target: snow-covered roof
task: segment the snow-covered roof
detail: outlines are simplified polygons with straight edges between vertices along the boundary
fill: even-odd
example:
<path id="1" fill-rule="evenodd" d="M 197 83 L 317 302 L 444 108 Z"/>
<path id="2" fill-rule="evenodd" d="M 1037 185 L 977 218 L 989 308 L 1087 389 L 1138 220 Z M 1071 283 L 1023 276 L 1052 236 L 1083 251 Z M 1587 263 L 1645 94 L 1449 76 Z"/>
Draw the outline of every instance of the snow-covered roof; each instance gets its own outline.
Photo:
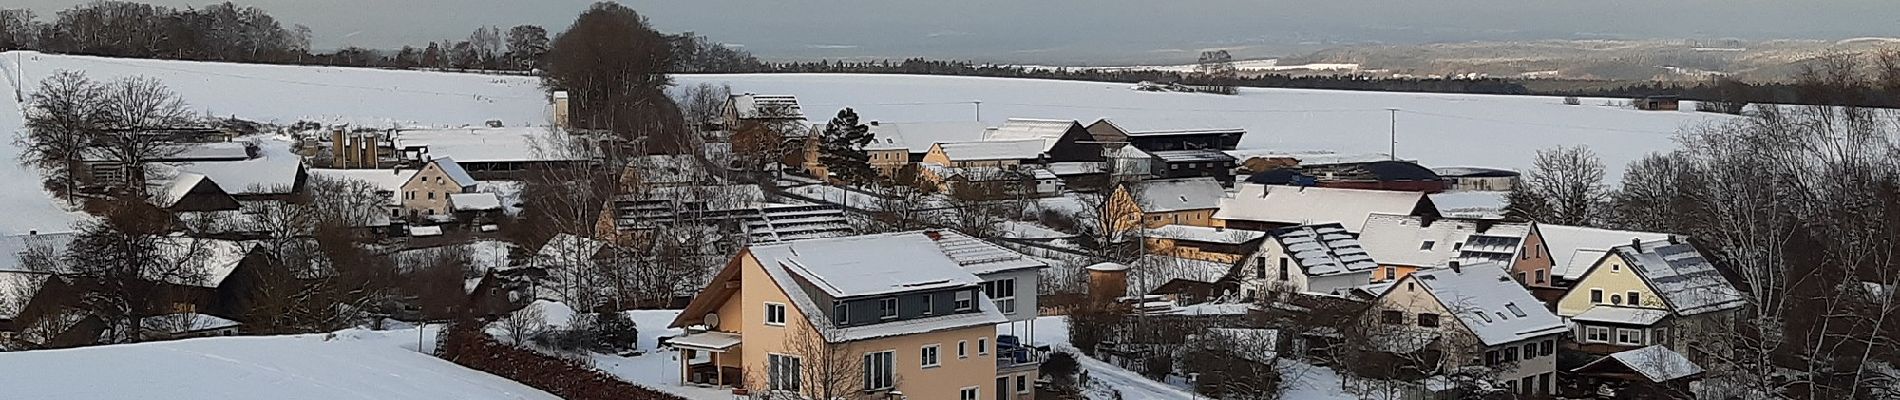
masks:
<path id="1" fill-rule="evenodd" d="M 216 142 L 212 143 L 193 143 L 177 145 L 179 152 L 162 158 L 166 160 L 179 161 L 200 161 L 209 160 L 230 161 L 248 159 L 250 155 L 246 143 L 242 142 Z"/>
<path id="2" fill-rule="evenodd" d="M 158 315 L 144 318 L 140 321 L 148 331 L 167 334 L 182 334 L 240 326 L 241 323 L 228 319 L 211 315 L 191 313 L 177 313 Z"/>
<path id="3" fill-rule="evenodd" d="M 1611 247 L 1629 244 L 1632 239 L 1647 241 L 1667 239 L 1669 235 L 1662 233 L 1612 230 L 1586 227 L 1546 224 L 1538 224 L 1538 232 L 1553 259 L 1553 276 L 1566 279 L 1573 279 L 1581 274 Z"/>
<path id="4" fill-rule="evenodd" d="M 1516 256 L 1519 245 L 1530 230 L 1530 224 L 1445 218 L 1429 219 L 1422 217 L 1398 214 L 1374 213 L 1366 219 L 1359 237 L 1367 252 L 1382 264 L 1421 267 L 1441 266 L 1454 259 L 1467 263 L 1487 261 L 1507 262 Z"/>
<path id="5" fill-rule="evenodd" d="M 835 298 L 843 297 L 837 293 L 854 293 L 859 296 L 975 286 L 981 280 L 965 270 L 933 244 L 925 232 L 919 231 L 804 240 L 751 246 L 747 249 L 760 263 L 774 282 L 830 342 L 842 342 L 1002 323 L 1008 320 L 986 296 L 979 294 L 976 312 L 951 314 L 835 329 L 829 307 L 820 308 L 810 295 L 805 292 L 806 282 Z"/>
<path id="6" fill-rule="evenodd" d="M 1246 129 L 1240 125 L 1211 121 L 1203 118 L 1187 119 L 1163 118 L 1115 118 L 1100 120 L 1116 127 L 1117 129 L 1130 136 L 1204 135 L 1230 135 L 1239 136 L 1246 134 Z"/>
<path id="7" fill-rule="evenodd" d="M 591 258 L 607 245 L 607 243 L 590 237 L 585 237 L 567 233 L 560 233 L 544 244 L 536 253 L 536 257 L 544 261 L 558 262 L 584 260 Z"/>
<path id="8" fill-rule="evenodd" d="M 921 231 L 894 234 L 867 235 L 797 241 L 751 246 L 750 250 L 764 263 L 785 268 L 834 298 L 873 296 L 912 291 L 959 287 L 979 283 L 980 279 L 966 271 Z"/>
<path id="9" fill-rule="evenodd" d="M 949 142 L 942 142 L 934 144 L 953 162 L 994 160 L 1021 160 L 1038 159 L 1043 153 L 1042 142 L 1038 140 L 998 140 L 996 141 Z"/>
<path id="10" fill-rule="evenodd" d="M 699 349 L 720 350 L 725 350 L 738 345 L 743 341 L 740 334 L 712 331 L 692 333 L 668 339 L 667 344 Z"/>
<path id="11" fill-rule="evenodd" d="M 1440 167 L 1431 169 L 1436 173 L 1443 177 L 1450 178 L 1488 178 L 1492 177 L 1501 178 L 1512 178 L 1520 176 L 1520 172 L 1505 169 L 1482 167 Z"/>
<path id="12" fill-rule="evenodd" d="M 1104 163 L 1100 162 L 1055 162 L 1048 164 L 1047 169 L 1051 172 L 1058 176 L 1071 176 L 1101 173 L 1106 172 Z"/>
<path id="13" fill-rule="evenodd" d="M 1128 294 L 1147 294 L 1172 281 L 1178 280 L 1205 283 L 1215 283 L 1225 276 L 1234 265 L 1227 263 L 1150 254 L 1143 256 L 1135 261 L 1127 279 Z"/>
<path id="14" fill-rule="evenodd" d="M 1675 243 L 1666 240 L 1645 242 L 1638 245 L 1626 245 L 1614 247 L 1611 251 L 1622 258 L 1642 277 L 1675 312 L 1682 315 L 1693 315 L 1742 307 L 1745 302 L 1738 290 L 1692 245 L 1685 242 Z"/>
<path id="15" fill-rule="evenodd" d="M 1415 192 L 1347 189 L 1250 184 L 1243 184 L 1235 195 L 1221 200 L 1220 208 L 1215 215 L 1216 219 L 1256 221 L 1285 224 L 1308 224 L 1337 222 L 1351 232 L 1360 232 L 1369 216 L 1374 213 L 1386 213 L 1408 215 L 1430 202 L 1423 193 Z"/>
<path id="16" fill-rule="evenodd" d="M 926 153 L 935 143 L 981 141 L 988 128 L 984 123 L 973 121 L 961 122 L 906 122 L 902 123 L 876 122 L 867 125 L 875 141 L 866 145 L 865 150 L 906 150 L 912 153 Z"/>
<path id="17" fill-rule="evenodd" d="M 1308 276 L 1326 276 L 1373 270 L 1379 265 L 1365 250 L 1357 238 L 1338 223 L 1328 223 L 1315 225 L 1303 225 L 1277 229 L 1266 232 Z"/>
<path id="18" fill-rule="evenodd" d="M 162 177 L 155 184 L 167 184 L 185 173 L 196 173 L 215 182 L 228 193 L 236 195 L 245 194 L 286 194 L 295 189 L 302 167 L 301 157 L 290 151 L 288 142 L 273 140 L 258 141 L 261 155 L 256 158 L 237 161 L 214 161 L 165 163 L 172 168 L 154 168 L 155 172 Z"/>
<path id="19" fill-rule="evenodd" d="M 650 155 L 642 157 L 637 157 L 629 161 L 627 167 L 641 180 L 648 183 L 677 183 L 702 181 L 713 176 L 699 158 L 689 154 L 677 155 Z"/>
<path id="20" fill-rule="evenodd" d="M 1432 193 L 1428 195 L 1441 214 L 1448 217 L 1492 219 L 1502 219 L 1507 202 L 1506 198 L 1509 192 L 1493 191 L 1453 191 L 1449 192 Z"/>
<path id="21" fill-rule="evenodd" d="M 1153 238 L 1227 244 L 1240 244 L 1260 239 L 1265 236 L 1265 232 L 1248 230 L 1170 224 L 1157 228 L 1149 229 L 1144 232 L 1146 237 Z"/>
<path id="22" fill-rule="evenodd" d="M 480 192 L 475 193 L 455 193 L 449 194 L 449 201 L 455 211 L 478 211 L 499 210 L 502 206 L 500 199 L 494 193 Z"/>
<path id="23" fill-rule="evenodd" d="M 1143 212 L 1171 212 L 1175 211 L 1213 209 L 1220 207 L 1225 190 L 1216 179 L 1208 177 L 1140 181 L 1126 184 Z"/>
<path id="24" fill-rule="evenodd" d="M 450 156 L 461 162 L 513 162 L 586 160 L 588 156 L 555 149 L 549 149 L 550 145 L 573 139 L 567 134 L 548 127 L 519 127 L 489 128 L 474 128 L 405 130 L 398 132 L 392 140 L 398 150 L 426 147 L 429 156 Z"/>
<path id="25" fill-rule="evenodd" d="M 1077 124 L 1074 120 L 1012 118 L 1005 121 L 1005 123 L 986 133 L 983 138 L 984 141 L 1005 141 L 1036 140 L 1040 141 L 1038 152 L 1049 152 L 1071 128 Z"/>
<path id="26" fill-rule="evenodd" d="M 761 209 L 759 217 L 746 221 L 747 233 L 751 243 L 767 243 L 783 241 L 845 236 L 852 235 L 855 231 L 843 209 L 836 206 L 816 204 L 771 204 Z"/>
<path id="27" fill-rule="evenodd" d="M 1590 369 L 1604 362 L 1614 361 L 1642 375 L 1652 382 L 1661 383 L 1702 373 L 1703 369 L 1685 356 L 1662 345 L 1653 345 L 1638 349 L 1618 352 L 1586 364 L 1576 370 Z"/>
<path id="28" fill-rule="evenodd" d="M 220 285 L 239 265 L 253 247 L 241 242 L 227 240 L 175 237 L 166 237 L 155 242 L 159 270 L 147 271 L 148 278 L 180 285 L 214 288 Z M 175 274 L 174 271 L 189 271 L 184 274 Z"/>
<path id="29" fill-rule="evenodd" d="M 206 180 L 205 176 L 197 173 L 183 172 L 174 177 L 159 190 L 157 196 L 152 199 L 155 206 L 162 208 L 169 208 L 188 194 Z"/>
<path id="30" fill-rule="evenodd" d="M 1298 160 L 1302 166 L 1309 166 L 1357 163 L 1392 160 L 1391 157 L 1383 153 L 1337 153 L 1329 151 L 1292 151 L 1269 149 L 1241 149 L 1225 151 L 1231 156 L 1240 160 L 1246 160 L 1254 158 L 1290 158 Z"/>
<path id="31" fill-rule="evenodd" d="M 37 251 L 52 254 L 64 254 L 67 248 L 77 236 L 71 232 L 49 233 L 10 235 L 0 236 L 0 272 L 29 271 L 28 267 L 22 264 L 21 257 L 27 253 Z"/>
<path id="32" fill-rule="evenodd" d="M 379 190 L 388 192 L 390 196 L 390 204 L 396 204 L 399 200 L 403 184 L 416 174 L 417 170 L 389 169 L 311 169 L 307 171 L 316 179 L 345 180 L 360 181 L 371 185 Z"/>
<path id="33" fill-rule="evenodd" d="M 1487 346 L 1496 346 L 1566 331 L 1566 324 L 1508 275 L 1506 266 L 1487 263 L 1456 268 L 1444 268 L 1418 271 L 1407 277 L 1422 286 L 1465 326 Z"/>
<path id="34" fill-rule="evenodd" d="M 1611 305 L 1595 305 L 1588 310 L 1570 318 L 1574 321 L 1583 322 L 1596 322 L 1631 325 L 1646 326 L 1652 325 L 1660 321 L 1668 315 L 1668 311 L 1655 309 L 1617 306 Z"/>
<path id="35" fill-rule="evenodd" d="M 474 186 L 477 182 L 462 166 L 451 157 L 447 156 L 435 157 L 431 162 L 441 169 L 448 178 L 459 186 Z"/>
<path id="36" fill-rule="evenodd" d="M 1039 269 L 1049 267 L 1046 263 L 1010 249 L 952 230 L 927 231 L 925 236 L 936 235 L 935 242 L 942 252 L 971 274 L 982 275 L 1026 269 Z"/>
<path id="37" fill-rule="evenodd" d="M 1150 152 L 1153 156 L 1167 163 L 1200 162 L 1226 162 L 1235 161 L 1235 158 L 1219 150 L 1168 150 L 1164 151 L 1156 151 Z"/>
<path id="38" fill-rule="evenodd" d="M 439 236 L 443 234 L 443 231 L 440 226 L 410 226 L 408 230 L 409 235 L 415 237 L 428 237 Z"/>
<path id="39" fill-rule="evenodd" d="M 0 320 L 13 319 L 38 292 L 44 283 L 51 275 L 41 273 L 14 271 L 0 271 Z"/>
<path id="40" fill-rule="evenodd" d="M 1089 271 L 1104 272 L 1118 272 L 1127 271 L 1132 268 L 1124 264 L 1109 262 L 1102 262 L 1087 266 L 1085 269 Z"/>
<path id="41" fill-rule="evenodd" d="M 792 95 L 764 95 L 749 93 L 731 95 L 733 110 L 740 119 L 805 119 L 804 115 L 796 97 Z"/>

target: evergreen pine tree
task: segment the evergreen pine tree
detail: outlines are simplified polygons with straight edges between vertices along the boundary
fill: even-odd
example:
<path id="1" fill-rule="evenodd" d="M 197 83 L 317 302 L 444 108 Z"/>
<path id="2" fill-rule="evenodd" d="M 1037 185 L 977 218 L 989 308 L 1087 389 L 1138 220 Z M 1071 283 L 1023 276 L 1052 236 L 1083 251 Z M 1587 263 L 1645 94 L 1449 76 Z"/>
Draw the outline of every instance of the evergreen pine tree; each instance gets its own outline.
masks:
<path id="1" fill-rule="evenodd" d="M 876 176 L 869 162 L 869 155 L 863 148 L 874 140 L 867 126 L 859 123 L 859 116 L 850 108 L 843 108 L 828 124 L 819 138 L 819 161 L 832 176 L 845 183 L 854 185 L 868 183 Z"/>

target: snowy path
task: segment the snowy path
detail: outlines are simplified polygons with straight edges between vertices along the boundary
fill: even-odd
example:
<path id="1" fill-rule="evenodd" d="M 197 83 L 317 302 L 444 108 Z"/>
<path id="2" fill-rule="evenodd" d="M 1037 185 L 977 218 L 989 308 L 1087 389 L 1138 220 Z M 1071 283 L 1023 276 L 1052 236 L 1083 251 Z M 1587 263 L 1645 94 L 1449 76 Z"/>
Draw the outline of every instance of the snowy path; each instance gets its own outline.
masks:
<path id="1" fill-rule="evenodd" d="M 21 161 L 24 149 L 14 140 L 24 133 L 24 111 L 20 102 L 15 101 L 15 88 L 12 82 L 17 67 L 15 58 L 10 54 L 0 54 L 0 72 L 6 73 L 9 78 L 0 97 L 0 136 L 0 171 L 0 209 L 6 210 L 7 216 L 0 219 L 0 235 L 24 234 L 35 231 L 42 233 L 71 231 L 75 222 L 88 218 L 85 214 L 68 210 L 48 192 L 42 189 L 41 176 L 38 172 L 22 166 Z M 28 89 L 33 86 L 29 75 Z"/>

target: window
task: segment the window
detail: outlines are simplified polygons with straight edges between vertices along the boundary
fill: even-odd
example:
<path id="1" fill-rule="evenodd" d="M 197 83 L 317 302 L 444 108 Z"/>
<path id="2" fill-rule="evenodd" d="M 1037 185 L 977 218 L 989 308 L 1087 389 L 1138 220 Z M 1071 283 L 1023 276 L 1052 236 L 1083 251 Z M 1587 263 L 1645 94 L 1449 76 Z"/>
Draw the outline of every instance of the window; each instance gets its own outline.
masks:
<path id="1" fill-rule="evenodd" d="M 957 342 L 957 347 L 956 349 L 958 358 L 968 358 L 967 349 L 967 341 L 961 340 Z"/>
<path id="2" fill-rule="evenodd" d="M 1007 278 L 983 283 L 983 288 L 985 292 L 993 301 L 1004 314 L 1014 314 L 1016 303 L 1015 292 L 1015 278 Z"/>
<path id="3" fill-rule="evenodd" d="M 1517 275 L 1516 279 L 1521 283 L 1523 283 L 1528 282 L 1526 273 L 1521 271 L 1516 274 Z"/>
<path id="4" fill-rule="evenodd" d="M 1535 384 L 1535 376 L 1527 376 L 1522 378 L 1519 386 L 1525 394 L 1531 394 L 1535 389 L 1534 382 Z"/>
<path id="5" fill-rule="evenodd" d="M 1601 343 L 1610 343 L 1609 328 L 1589 326 L 1585 328 L 1586 332 L 1585 339 L 1586 342 Z"/>
<path id="6" fill-rule="evenodd" d="M 1590 289 L 1590 301 L 1594 304 L 1598 304 L 1602 303 L 1603 299 L 1603 291 L 1600 289 Z"/>
<path id="7" fill-rule="evenodd" d="M 1015 380 L 1016 382 L 1016 391 L 1020 393 L 1029 393 L 1029 387 L 1027 383 L 1026 375 L 1018 375 Z"/>
<path id="8" fill-rule="evenodd" d="M 1499 358 L 1499 353 L 1494 350 L 1492 351 L 1487 351 L 1485 361 L 1486 365 L 1494 366 L 1498 364 Z"/>
<path id="9" fill-rule="evenodd" d="M 988 354 L 987 337 L 982 337 L 977 340 L 977 351 L 979 355 L 984 355 Z"/>
<path id="10" fill-rule="evenodd" d="M 1419 250 L 1423 251 L 1427 251 L 1432 250 L 1435 246 L 1435 241 L 1423 241 L 1421 245 Z"/>
<path id="11" fill-rule="evenodd" d="M 1285 257 L 1281 257 L 1279 265 L 1279 280 L 1284 281 L 1289 280 L 1289 259 Z"/>
<path id="12" fill-rule="evenodd" d="M 1385 270 L 1385 280 L 1389 280 L 1396 279 L 1398 272 L 1397 268 L 1392 266 L 1388 266 Z"/>
<path id="13" fill-rule="evenodd" d="M 1540 355 L 1540 352 L 1538 350 L 1538 344 L 1534 342 L 1524 344 L 1522 353 L 1524 358 L 1528 359 L 1536 357 Z"/>
<path id="14" fill-rule="evenodd" d="M 1455 242 L 1454 245 L 1453 249 L 1454 251 L 1461 250 L 1462 248 L 1463 243 L 1461 242 Z"/>
<path id="15" fill-rule="evenodd" d="M 894 298 L 885 298 L 879 300 L 880 319 L 887 319 L 896 318 L 898 314 L 897 300 Z"/>
<path id="16" fill-rule="evenodd" d="M 1554 374 L 1548 372 L 1543 374 L 1538 375 L 1538 388 L 1536 394 L 1551 394 L 1551 376 Z"/>
<path id="17" fill-rule="evenodd" d="M 1258 257 L 1254 266 L 1254 276 L 1261 279 L 1267 278 L 1266 267 L 1266 262 L 1264 257 Z"/>
<path id="18" fill-rule="evenodd" d="M 894 360 L 894 353 L 890 351 L 868 353 L 864 356 L 865 390 L 879 390 L 892 388 L 894 384 L 893 372 Z"/>
<path id="19" fill-rule="evenodd" d="M 1622 345 L 1629 345 L 1634 346 L 1643 344 L 1644 336 L 1642 330 L 1617 328 L 1616 330 L 1617 344 Z"/>
<path id="20" fill-rule="evenodd" d="M 435 192 L 427 192 L 426 191 L 427 199 L 432 200 L 436 199 L 435 198 Z"/>
<path id="21" fill-rule="evenodd" d="M 848 308 L 847 303 L 839 302 L 834 307 L 834 313 L 836 321 L 840 326 L 847 325 L 849 320 L 848 315 Z"/>
<path id="22" fill-rule="evenodd" d="M 1382 321 L 1387 324 L 1404 324 L 1404 312 L 1393 310 L 1386 310 L 1382 312 Z"/>
<path id="23" fill-rule="evenodd" d="M 768 390 L 779 391 L 797 391 L 801 389 L 801 359 L 795 356 L 776 354 L 768 354 Z"/>
<path id="24" fill-rule="evenodd" d="M 1420 313 L 1417 317 L 1418 326 L 1423 327 L 1439 327 L 1439 315 L 1428 313 Z"/>
<path id="25" fill-rule="evenodd" d="M 965 388 L 961 388 L 959 394 L 959 400 L 980 400 L 980 388 L 974 387 L 967 387 Z"/>
<path id="26" fill-rule="evenodd" d="M 1640 298 L 1640 294 L 1634 291 L 1626 292 L 1626 296 L 1629 305 L 1636 306 L 1641 305 Z"/>
<path id="27" fill-rule="evenodd" d="M 1611 263 L 1610 266 L 1611 266 L 1611 270 L 1614 272 L 1620 271 L 1620 264 L 1616 263 Z"/>
<path id="28" fill-rule="evenodd" d="M 1536 280 L 1535 283 L 1542 284 L 1546 283 L 1547 277 L 1547 271 L 1543 269 L 1538 269 L 1535 273 Z"/>
<path id="29" fill-rule="evenodd" d="M 1541 343 L 1540 355 L 1544 356 L 1548 356 L 1554 353 L 1554 340 L 1546 340 Z"/>
<path id="30" fill-rule="evenodd" d="M 1653 329 L 1650 334 L 1650 344 L 1667 344 L 1668 332 L 1667 328 L 1658 327 Z"/>
<path id="31" fill-rule="evenodd" d="M 934 295 L 927 295 L 922 297 L 922 314 L 927 315 L 933 314 L 934 310 L 933 303 Z"/>
<path id="32" fill-rule="evenodd" d="M 939 345 L 936 344 L 924 345 L 920 350 L 920 365 L 924 368 L 932 368 L 940 366 L 939 353 Z"/>
<path id="33" fill-rule="evenodd" d="M 1622 295 L 1611 295 L 1610 300 L 1611 304 L 1616 305 L 1622 305 Z"/>
<path id="34" fill-rule="evenodd" d="M 775 326 L 784 326 L 785 322 L 785 305 L 780 303 L 771 303 L 769 302 L 765 304 L 765 324 Z"/>
<path id="35" fill-rule="evenodd" d="M 1514 362 L 1518 360 L 1518 349 L 1515 347 L 1510 347 L 1503 350 L 1502 362 L 1507 363 Z"/>
<path id="36" fill-rule="evenodd" d="M 971 309 L 972 303 L 972 293 L 968 291 L 957 291 L 954 296 L 954 306 L 956 311 L 965 311 Z"/>

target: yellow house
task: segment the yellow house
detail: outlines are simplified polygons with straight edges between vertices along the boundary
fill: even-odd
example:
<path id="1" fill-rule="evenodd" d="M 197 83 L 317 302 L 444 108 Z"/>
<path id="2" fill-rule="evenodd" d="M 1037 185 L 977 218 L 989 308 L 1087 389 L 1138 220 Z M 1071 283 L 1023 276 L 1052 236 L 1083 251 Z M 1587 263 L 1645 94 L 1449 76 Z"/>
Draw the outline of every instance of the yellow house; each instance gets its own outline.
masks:
<path id="1" fill-rule="evenodd" d="M 1665 240 L 1647 241 L 1633 238 L 1631 243 L 1609 249 L 1582 275 L 1557 303 L 1557 314 L 1571 320 L 1579 348 L 1587 352 L 1606 353 L 1629 350 L 1651 345 L 1680 346 L 1693 360 L 1702 361 L 1705 355 L 1726 352 L 1721 338 L 1700 337 L 1699 323 L 1725 324 L 1725 319 L 1746 304 L 1741 294 L 1692 244 L 1672 236 Z"/>
<path id="2" fill-rule="evenodd" d="M 682 379 L 688 383 L 743 388 L 754 394 L 780 393 L 808 398 L 882 399 L 897 394 L 916 400 L 1031 399 L 1039 358 L 1029 349 L 998 333 L 997 325 L 1010 321 L 985 292 L 982 279 L 965 270 L 936 242 L 943 237 L 933 232 L 908 232 L 797 241 L 750 246 L 733 258 L 671 325 L 688 329 L 688 333 L 669 342 L 678 349 Z"/>
<path id="3" fill-rule="evenodd" d="M 450 215 L 450 195 L 454 194 L 474 192 L 477 182 L 462 167 L 449 157 L 440 157 L 432 160 L 401 185 L 403 210 L 411 217 L 433 217 Z"/>
<path id="4" fill-rule="evenodd" d="M 1443 268 L 1420 271 L 1397 280 L 1374 301 L 1367 317 L 1376 319 L 1371 330 L 1398 343 L 1411 343 L 1418 348 L 1401 351 L 1435 350 L 1444 355 L 1439 364 L 1422 369 L 1431 372 L 1450 371 L 1472 366 L 1485 366 L 1489 372 L 1483 378 L 1514 393 L 1537 396 L 1551 394 L 1556 386 L 1557 341 L 1567 330 L 1563 321 L 1551 313 L 1523 287 L 1509 278 L 1503 265 L 1492 263 L 1460 266 L 1455 262 Z"/>
<path id="5" fill-rule="evenodd" d="M 1213 217 L 1225 192 L 1218 181 L 1212 178 L 1190 178 L 1140 181 L 1119 184 L 1104 205 L 1103 215 L 1109 216 L 1116 233 L 1125 233 L 1139 228 L 1154 229 L 1169 225 L 1205 227 L 1221 227 Z"/>

